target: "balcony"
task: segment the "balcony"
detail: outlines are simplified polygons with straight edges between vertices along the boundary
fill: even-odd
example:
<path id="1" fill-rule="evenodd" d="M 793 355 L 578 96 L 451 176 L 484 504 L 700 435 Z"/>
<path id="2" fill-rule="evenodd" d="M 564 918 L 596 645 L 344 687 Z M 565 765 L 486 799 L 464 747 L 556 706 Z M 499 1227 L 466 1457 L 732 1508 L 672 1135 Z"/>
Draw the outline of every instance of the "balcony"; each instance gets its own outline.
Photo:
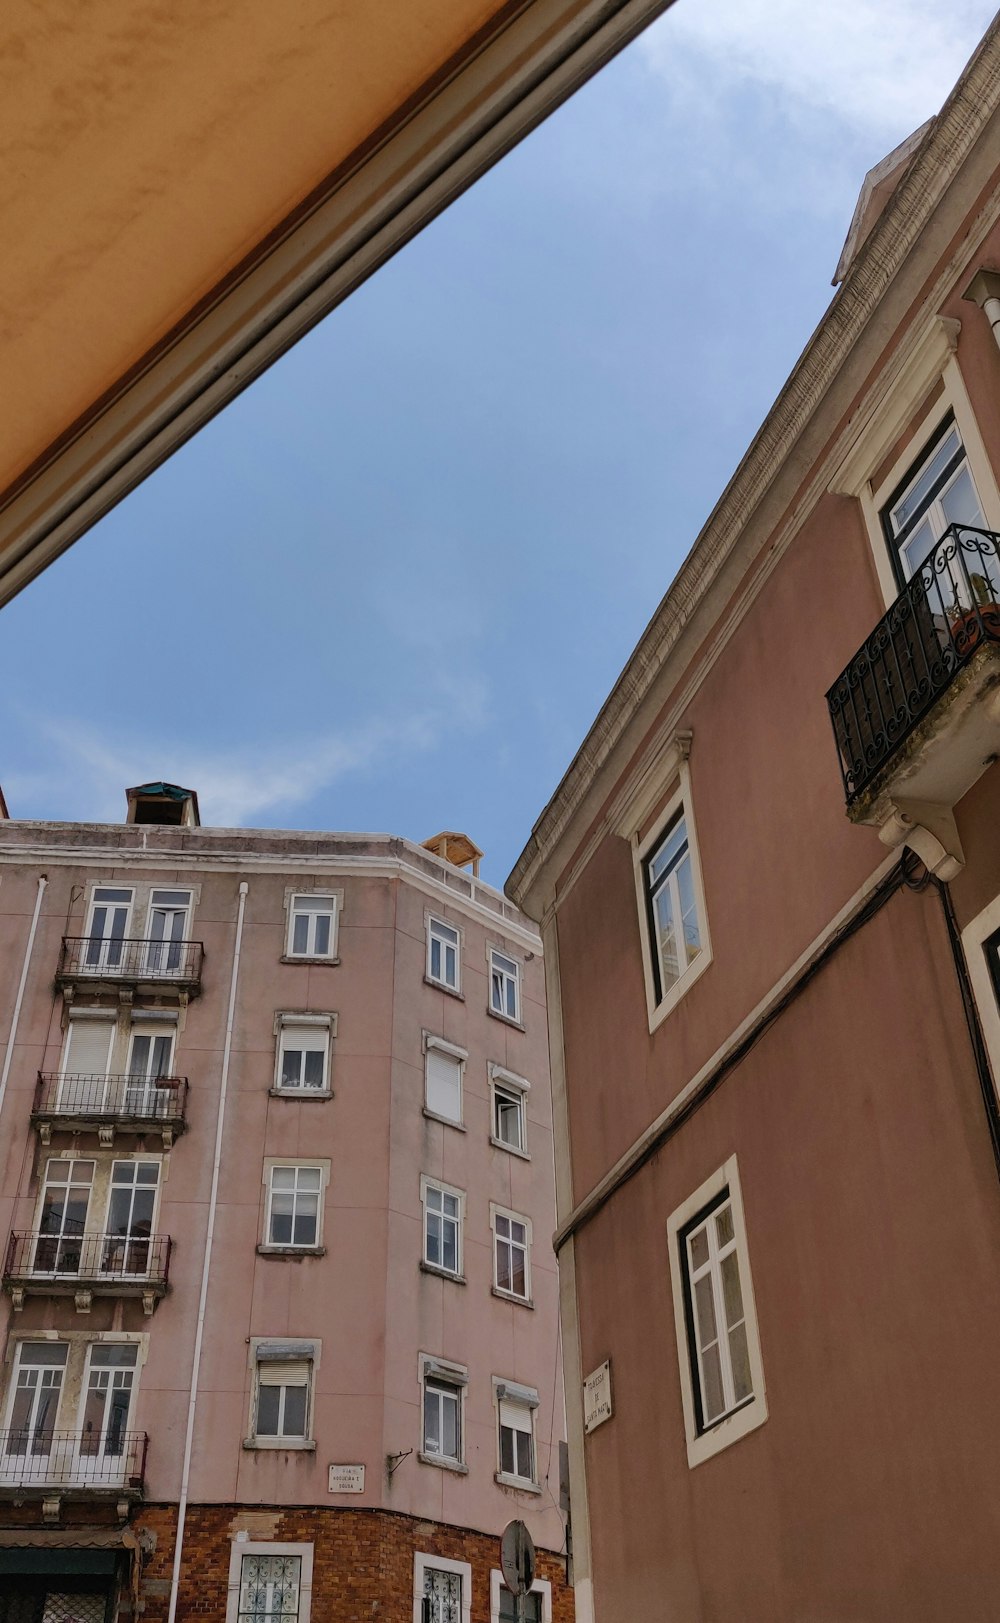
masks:
<path id="1" fill-rule="evenodd" d="M 91 1075 L 76 1073 L 39 1073 L 30 1118 L 44 1144 L 50 1144 L 52 1131 L 97 1132 L 102 1146 L 111 1147 L 117 1130 L 161 1134 L 164 1149 L 170 1148 L 175 1137 L 185 1129 L 188 1078 L 171 1076 L 151 1078 L 122 1075 Z"/>
<path id="2" fill-rule="evenodd" d="M 955 524 L 946 531 L 827 694 L 845 790 L 849 818 L 880 827 L 887 844 L 896 843 L 909 822 L 947 827 L 952 809 L 1000 751 L 1000 535 Z"/>
<path id="3" fill-rule="evenodd" d="M 71 1432 L 36 1428 L 32 1430 L 0 1430 L 0 1491 L 6 1497 L 39 1496 L 56 1501 L 62 1495 L 82 1496 L 105 1495 L 127 1501 L 142 1498 L 148 1439 L 145 1433 L 119 1432 L 110 1426 L 104 1434 L 90 1430 Z"/>
<path id="4" fill-rule="evenodd" d="M 28 1295 L 73 1296 L 78 1312 L 89 1312 L 93 1296 L 141 1297 L 145 1314 L 149 1315 L 168 1288 L 171 1239 L 167 1236 L 80 1235 L 15 1231 L 10 1234 L 1 1284 L 10 1293 L 14 1310 L 20 1312 Z"/>
<path id="5" fill-rule="evenodd" d="M 58 985 L 65 987 L 86 986 L 90 990 L 128 988 L 139 989 L 152 994 L 175 993 L 183 997 L 195 996 L 200 989 L 204 951 L 202 942 L 128 937 L 106 938 L 92 937 L 64 937 L 56 979 Z"/>

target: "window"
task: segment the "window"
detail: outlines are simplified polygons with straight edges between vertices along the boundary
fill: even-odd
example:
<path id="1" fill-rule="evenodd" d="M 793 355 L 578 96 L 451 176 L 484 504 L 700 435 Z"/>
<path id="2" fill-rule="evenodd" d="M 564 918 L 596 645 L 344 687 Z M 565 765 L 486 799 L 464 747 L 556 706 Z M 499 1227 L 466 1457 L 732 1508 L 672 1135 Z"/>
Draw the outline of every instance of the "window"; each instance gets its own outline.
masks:
<path id="1" fill-rule="evenodd" d="M 94 1461 L 93 1469 L 102 1481 L 105 1475 L 97 1462 L 119 1460 L 128 1454 L 128 1427 L 138 1356 L 138 1346 L 134 1343 L 101 1342 L 89 1347 L 82 1399 L 80 1453 L 84 1461 Z"/>
<path id="2" fill-rule="evenodd" d="M 467 1371 L 462 1367 L 436 1358 L 424 1357 L 421 1362 L 422 1400 L 423 1413 L 421 1457 L 428 1462 L 456 1467 L 463 1466 L 463 1395 L 467 1380 Z"/>
<path id="3" fill-rule="evenodd" d="M 46 1165 L 38 1234 L 34 1248 L 33 1272 L 75 1275 L 81 1271 L 85 1230 L 95 1169 L 94 1160 L 51 1158 Z"/>
<path id="4" fill-rule="evenodd" d="M 538 1405 L 537 1391 L 512 1382 L 494 1380 L 494 1387 L 498 1419 L 498 1480 L 509 1485 L 537 1487 L 535 1476 L 534 1413 Z"/>
<path id="5" fill-rule="evenodd" d="M 645 884 L 653 949 L 653 965 L 658 1003 L 680 981 L 702 950 L 702 939 L 686 816 L 682 806 L 644 859 Z"/>
<path id="6" fill-rule="evenodd" d="M 320 1228 L 320 1203 L 323 1184 L 323 1167 L 316 1165 L 271 1165 L 270 1170 L 266 1228 L 267 1244 L 271 1246 L 313 1248 L 318 1247 Z"/>
<path id="7" fill-rule="evenodd" d="M 432 1035 L 424 1033 L 425 1061 L 425 1108 L 428 1114 L 456 1125 L 462 1125 L 462 1080 L 466 1052 Z"/>
<path id="8" fill-rule="evenodd" d="M 150 1238 L 153 1232 L 159 1177 L 159 1163 L 154 1161 L 116 1161 L 113 1165 L 101 1266 L 103 1271 L 118 1274 L 146 1274 L 150 1264 Z"/>
<path id="9" fill-rule="evenodd" d="M 310 1438 L 312 1382 L 315 1350 L 311 1343 L 258 1343 L 256 1347 L 256 1405 L 252 1440 L 257 1443 L 288 1444 L 305 1442 Z"/>
<path id="10" fill-rule="evenodd" d="M 530 1297 L 530 1259 L 531 1225 L 528 1219 L 490 1205 L 494 1240 L 494 1289 L 526 1302 Z"/>
<path id="11" fill-rule="evenodd" d="M 735 1156 L 668 1220 L 677 1335 L 689 1461 L 693 1466 L 766 1419 L 762 1372 Z"/>
<path id="12" fill-rule="evenodd" d="M 278 1044 L 275 1091 L 302 1094 L 327 1094 L 330 1090 L 329 1069 L 331 1036 L 336 1033 L 336 1016 L 298 1017 L 281 1013 L 276 1020 Z"/>
<path id="13" fill-rule="evenodd" d="M 338 896 L 334 894 L 319 895 L 307 894 L 291 895 L 289 903 L 289 922 L 287 948 L 287 956 L 292 957 L 331 959 L 336 955 L 337 941 Z"/>
<path id="14" fill-rule="evenodd" d="M 146 966 L 149 974 L 169 976 L 182 973 L 187 965 L 184 944 L 187 935 L 192 893 L 186 890 L 153 889 L 150 894 L 146 948 Z"/>
<path id="15" fill-rule="evenodd" d="M 986 528 L 982 508 L 959 431 L 950 413 L 933 440 L 887 501 L 880 514 L 895 573 L 900 587 L 914 575 L 948 527 L 955 523 L 978 528 Z"/>
<path id="16" fill-rule="evenodd" d="M 241 1564 L 240 1591 L 238 1617 L 240 1623 L 287 1623 L 299 1619 L 299 1598 L 301 1574 L 301 1556 L 243 1555 Z"/>
<path id="17" fill-rule="evenodd" d="M 57 1416 L 68 1352 L 68 1343 L 51 1341 L 23 1341 L 18 1345 L 16 1371 L 12 1389 L 4 1454 L 10 1457 L 48 1456 L 57 1424 Z M 3 1466 L 0 1462 L 0 1481 L 3 1476 Z"/>
<path id="18" fill-rule="evenodd" d="M 107 968 L 122 966 L 124 950 L 134 893 L 131 888 L 95 887 L 92 897 L 90 919 L 87 931 L 87 943 L 84 954 L 83 968 L 95 973 Z"/>
<path id="19" fill-rule="evenodd" d="M 491 1091 L 491 1139 L 498 1146 L 527 1155 L 526 1130 L 526 1098 L 529 1085 L 526 1079 L 495 1065 L 489 1067 Z"/>
<path id="20" fill-rule="evenodd" d="M 428 979 L 455 992 L 460 991 L 460 963 L 461 939 L 458 929 L 435 918 L 427 918 L 427 940 L 426 975 Z"/>
<path id="21" fill-rule="evenodd" d="M 499 1569 L 492 1569 L 490 1576 L 490 1623 L 516 1623 L 517 1615 L 514 1595 L 507 1588 Z M 524 1623 L 552 1623 L 551 1582 L 537 1578 L 530 1591 L 524 1598 Z"/>
<path id="22" fill-rule="evenodd" d="M 123 1101 L 123 1114 L 127 1116 L 155 1116 L 163 1110 L 163 1090 L 157 1086 L 157 1079 L 171 1076 L 172 1070 L 174 1034 L 172 1030 L 148 1026 L 134 1025 L 131 1032 L 126 1082 Z"/>
<path id="23" fill-rule="evenodd" d="M 251 1542 L 239 1535 L 231 1543 L 226 1623 L 308 1623 L 310 1612 L 313 1546 L 309 1544 Z"/>
<path id="24" fill-rule="evenodd" d="M 472 1569 L 470 1564 L 435 1555 L 427 1555 L 417 1552 L 414 1556 L 414 1600 L 413 1617 L 414 1623 L 471 1623 Z"/>
<path id="25" fill-rule="evenodd" d="M 422 1177 L 421 1182 L 421 1195 L 424 1212 L 424 1236 L 423 1257 L 425 1265 L 459 1277 L 462 1272 L 462 1228 L 464 1193 Z"/>
<path id="26" fill-rule="evenodd" d="M 520 967 L 516 961 L 496 949 L 490 949 L 489 958 L 490 980 L 490 1012 L 501 1017 L 517 1023 L 521 1021 L 520 1002 Z"/>

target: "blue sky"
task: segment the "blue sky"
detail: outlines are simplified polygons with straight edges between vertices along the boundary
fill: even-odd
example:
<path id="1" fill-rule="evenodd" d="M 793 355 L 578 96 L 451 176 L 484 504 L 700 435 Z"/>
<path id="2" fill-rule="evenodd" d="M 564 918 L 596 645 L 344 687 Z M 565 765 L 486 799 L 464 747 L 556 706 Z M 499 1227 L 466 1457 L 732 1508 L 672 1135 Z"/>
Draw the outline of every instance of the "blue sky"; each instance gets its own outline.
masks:
<path id="1" fill-rule="evenodd" d="M 396 832 L 420 841 L 444 827 L 465 829 L 487 852 L 484 876 L 499 885 L 831 296 L 830 281 L 865 170 L 939 107 L 992 16 L 991 4 L 954 0 L 950 9 L 914 0 L 681 0 L 649 31 L 3 611 L 0 645 L 0 776 L 13 817 L 120 821 L 126 785 L 160 776 L 197 787 L 205 823 Z"/>

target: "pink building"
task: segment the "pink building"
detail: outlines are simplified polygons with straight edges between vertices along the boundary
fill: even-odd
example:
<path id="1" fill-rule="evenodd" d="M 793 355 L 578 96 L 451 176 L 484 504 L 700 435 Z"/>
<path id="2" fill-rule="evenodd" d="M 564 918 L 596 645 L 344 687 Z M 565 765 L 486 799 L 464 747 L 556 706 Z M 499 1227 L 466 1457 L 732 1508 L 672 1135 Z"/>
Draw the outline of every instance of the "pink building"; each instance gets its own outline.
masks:
<path id="1" fill-rule="evenodd" d="M 497 1536 L 512 1518 L 526 1521 L 541 1553 L 528 1617 L 570 1623 L 559 1478 L 562 1402 L 558 1358 L 552 1147 L 541 946 L 534 926 L 476 874 L 477 848 L 453 834 L 421 846 L 386 836 L 201 829 L 194 794 L 159 783 L 130 791 L 124 826 L 0 822 L 0 984 L 4 1363 L 0 1385 L 0 1616 L 6 1623 L 211 1618 L 221 1623 L 342 1623 L 376 1616 L 402 1623 L 496 1623 L 513 1615 L 497 1560 Z"/>
<path id="2" fill-rule="evenodd" d="M 883 1623 L 991 1623 L 999 1614 L 1000 1339 L 1000 524 L 1000 30 L 995 23 L 941 114 L 868 176 L 838 273 L 840 289 L 543 815 L 508 884 L 509 894 L 542 925 L 549 990 L 562 1297 L 578 1617 L 588 1623 Z"/>

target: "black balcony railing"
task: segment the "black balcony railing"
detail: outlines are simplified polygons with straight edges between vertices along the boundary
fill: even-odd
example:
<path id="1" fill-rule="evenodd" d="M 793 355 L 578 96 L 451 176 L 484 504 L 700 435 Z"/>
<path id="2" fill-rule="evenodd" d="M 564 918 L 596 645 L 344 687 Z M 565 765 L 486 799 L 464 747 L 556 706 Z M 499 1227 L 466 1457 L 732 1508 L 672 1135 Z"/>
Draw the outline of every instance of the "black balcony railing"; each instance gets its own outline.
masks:
<path id="1" fill-rule="evenodd" d="M 188 1088 L 187 1078 L 172 1076 L 151 1078 L 122 1075 L 105 1076 L 76 1073 L 39 1073 L 32 1110 L 33 1119 L 57 1121 L 61 1119 L 99 1123 L 146 1123 L 177 1127 L 184 1123 Z"/>
<path id="2" fill-rule="evenodd" d="M 987 531 L 953 524 L 938 542 L 827 694 L 849 807 L 926 716 L 975 652 L 987 642 L 1000 643 L 1000 535 Z"/>
<path id="3" fill-rule="evenodd" d="M 70 1432 L 43 1429 L 0 1430 L 0 1488 L 100 1490 L 120 1490 L 139 1495 L 143 1490 L 148 1439 L 146 1434 L 119 1431 L 112 1425 L 103 1434 L 94 1430 Z"/>
<path id="4" fill-rule="evenodd" d="M 15 1231 L 10 1234 L 2 1278 L 5 1285 L 28 1285 L 41 1290 L 61 1285 L 117 1292 L 131 1286 L 141 1290 L 165 1289 L 168 1282 L 171 1241 L 169 1235 L 131 1236 L 96 1234 L 81 1235 Z"/>
<path id="5" fill-rule="evenodd" d="M 155 982 L 190 990 L 199 986 L 202 972 L 203 943 L 189 940 L 160 940 L 148 938 L 104 938 L 92 937 L 63 937 L 58 977 L 62 981 L 88 980 L 121 983 Z"/>

